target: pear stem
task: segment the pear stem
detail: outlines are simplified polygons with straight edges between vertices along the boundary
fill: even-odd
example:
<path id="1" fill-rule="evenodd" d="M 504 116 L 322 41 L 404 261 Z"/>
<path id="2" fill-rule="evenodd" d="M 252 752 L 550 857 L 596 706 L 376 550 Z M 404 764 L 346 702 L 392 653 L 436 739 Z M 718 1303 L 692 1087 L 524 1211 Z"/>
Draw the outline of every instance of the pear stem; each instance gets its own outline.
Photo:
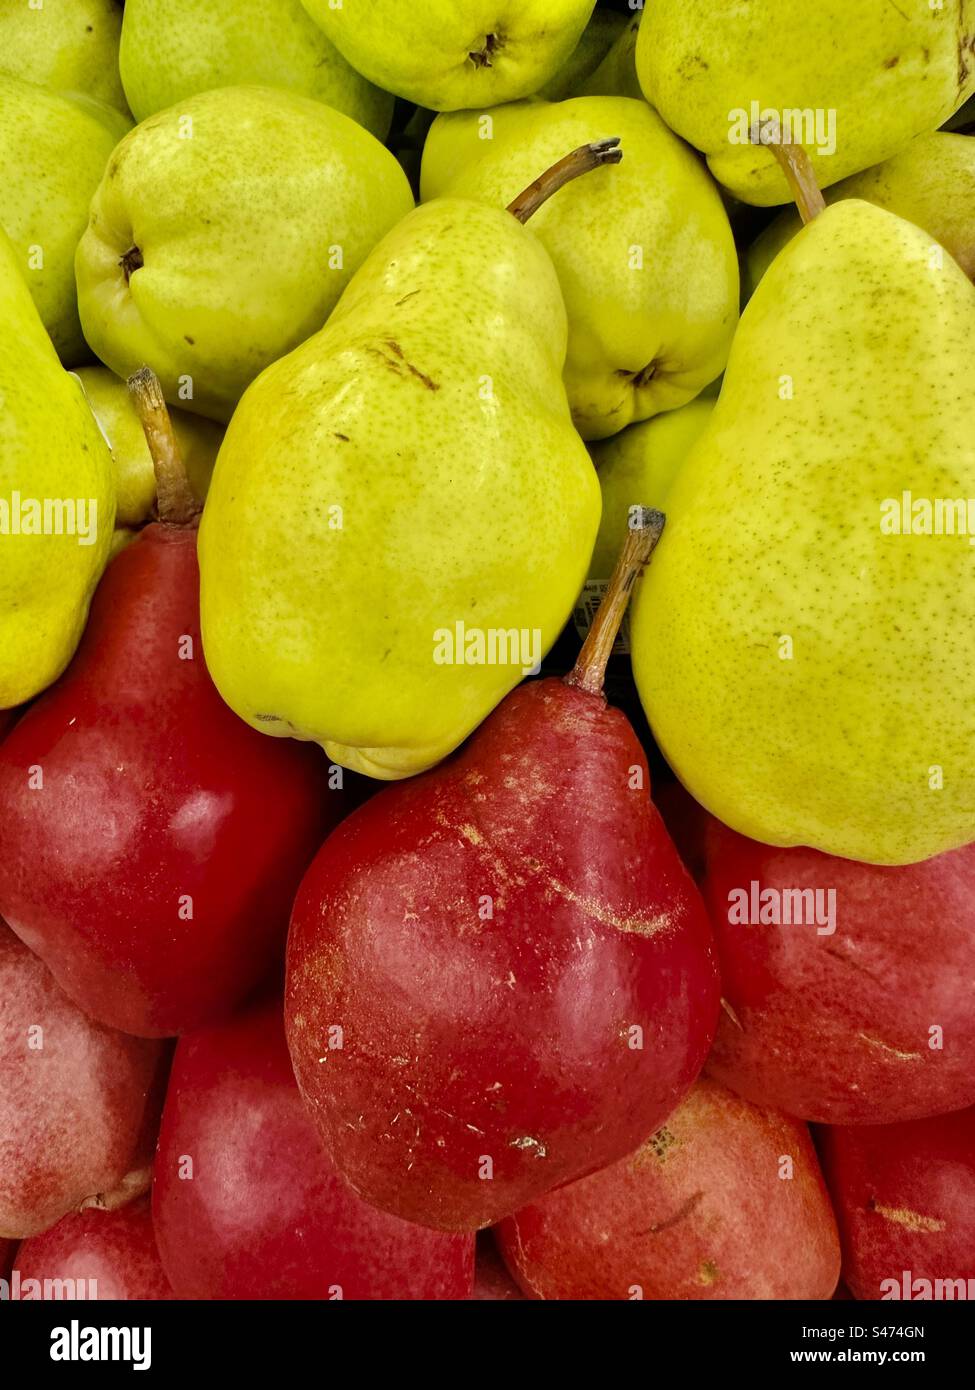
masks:
<path id="1" fill-rule="evenodd" d="M 791 141 L 784 141 L 779 123 L 774 120 L 768 120 L 753 127 L 750 133 L 752 142 L 769 147 L 782 169 L 804 224 L 808 224 L 825 209 L 826 205 L 822 192 L 819 187 L 810 157 L 802 145 Z"/>
<path id="2" fill-rule="evenodd" d="M 623 158 L 619 137 L 612 137 L 589 143 L 574 150 L 544 172 L 508 205 L 507 210 L 523 224 L 550 198 L 564 186 L 581 175 L 603 166 L 618 164 Z"/>
<path id="3" fill-rule="evenodd" d="M 157 377 L 149 367 L 143 367 L 127 379 L 127 385 L 142 426 L 152 459 L 157 489 L 156 515 L 161 522 L 175 526 L 189 527 L 197 524 L 202 507 L 191 490 L 167 406 Z"/>
<path id="4" fill-rule="evenodd" d="M 565 683 L 595 695 L 601 694 L 608 662 L 635 582 L 650 559 L 663 531 L 666 518 L 659 510 L 641 507 L 631 517 L 628 534 L 605 594 L 573 669 L 565 678 Z"/>

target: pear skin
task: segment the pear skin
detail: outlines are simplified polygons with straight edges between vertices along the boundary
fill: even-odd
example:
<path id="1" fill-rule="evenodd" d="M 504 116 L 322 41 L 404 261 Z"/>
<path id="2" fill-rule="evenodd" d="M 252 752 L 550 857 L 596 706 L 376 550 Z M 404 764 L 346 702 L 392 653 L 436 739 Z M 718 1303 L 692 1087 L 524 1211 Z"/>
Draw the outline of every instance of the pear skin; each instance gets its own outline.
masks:
<path id="1" fill-rule="evenodd" d="M 571 425 L 561 375 L 566 339 L 565 310 L 554 270 L 540 242 L 505 211 L 448 197 L 425 205 L 403 219 L 360 268 L 323 331 L 264 372 L 240 401 L 218 457 L 200 533 L 204 649 L 213 681 L 240 718 L 270 734 L 317 740 L 338 763 L 383 779 L 406 777 L 440 761 L 520 681 L 532 658 L 495 646 L 496 663 L 463 641 L 452 648 L 457 623 L 468 632 L 529 634 L 540 657 L 561 631 L 584 579 L 599 520 L 599 488 L 588 454 Z"/>
<path id="2" fill-rule="evenodd" d="M 73 366 L 92 358 L 79 321 L 74 269 L 75 250 L 87 224 L 89 204 L 113 149 L 131 123 L 113 109 L 83 96 L 65 96 L 12 77 L 0 77 L 0 219 L 18 254 L 18 263 L 46 328 L 65 366 Z"/>
<path id="3" fill-rule="evenodd" d="M 610 439 L 592 444 L 590 453 L 597 470 L 602 497 L 602 516 L 589 570 L 589 579 L 598 582 L 608 582 L 616 562 L 620 535 L 625 534 L 628 517 L 636 507 L 650 506 L 665 511 L 670 489 L 677 474 L 708 423 L 716 401 L 709 397 L 700 397 L 685 406 L 631 426 Z"/>
<path id="4" fill-rule="evenodd" d="M 81 382 L 88 402 L 111 452 L 117 501 L 116 526 L 122 528 L 137 526 L 150 518 L 156 499 L 156 482 L 151 455 L 126 383 L 104 366 L 80 368 L 75 374 Z M 191 489 L 200 502 L 204 502 L 223 431 L 215 422 L 172 408 L 169 413 Z"/>
<path id="5" fill-rule="evenodd" d="M 572 54 L 560 70 L 538 90 L 538 95 L 543 99 L 557 101 L 581 94 L 583 86 L 604 61 L 628 23 L 625 15 L 597 9 L 593 14 Z"/>
<path id="6" fill-rule="evenodd" d="M 129 116 L 120 78 L 118 59 L 122 9 L 117 0 L 43 0 L 42 4 L 23 2 L 0 5 L 0 72 L 63 93 L 83 93 Z"/>
<path id="7" fill-rule="evenodd" d="M 742 202 L 766 207 L 791 201 L 788 185 L 769 148 L 749 143 L 748 131 L 758 114 L 772 113 L 784 125 L 787 112 L 801 115 L 789 133 L 809 153 L 818 184 L 823 188 L 890 158 L 921 134 L 938 129 L 975 91 L 975 7 L 967 0 L 815 0 L 779 0 L 775 3 L 715 4 L 713 0 L 656 0 L 644 10 L 636 50 L 637 73 L 645 96 L 672 129 L 705 154 L 714 177 Z"/>
<path id="8" fill-rule="evenodd" d="M 161 380 L 167 402 L 225 422 L 248 384 L 267 366 L 320 328 L 358 266 L 382 235 L 414 205 L 409 185 L 394 157 L 357 123 L 319 101 L 265 86 L 226 87 L 193 96 L 140 124 L 118 145 L 92 200 L 89 223 L 76 253 L 79 310 L 87 339 L 101 360 L 123 378 L 147 364 Z"/>
<path id="9" fill-rule="evenodd" d="M 888 209 L 925 230 L 952 255 L 970 279 L 975 280 L 975 138 L 938 131 L 918 138 L 897 155 L 883 163 L 842 181 L 825 192 L 827 204 L 843 198 L 859 198 Z M 797 211 L 785 210 L 761 233 L 744 257 L 743 291 L 750 296 L 775 256 L 803 225 Z"/>
<path id="10" fill-rule="evenodd" d="M 192 0 L 129 0 L 125 8 L 119 62 L 129 106 L 140 121 L 195 94 L 218 87 L 250 84 L 277 87 L 321 101 L 357 121 L 382 141 L 389 132 L 394 97 L 373 86 L 351 68 L 306 13 L 299 0 L 279 0 L 271 6 L 264 0 L 208 0 L 203 6 Z"/>
<path id="11" fill-rule="evenodd" d="M 306 10 L 352 67 L 380 87 L 435 111 L 480 108 L 533 95 L 571 59 L 594 8 L 594 0 L 464 0 L 425 0 L 420 4 L 407 4 L 400 0 L 343 0 L 339 7 L 332 0 L 302 0 Z"/>
<path id="12" fill-rule="evenodd" d="M 562 189 L 532 220 L 532 230 L 544 244 L 558 273 L 570 322 L 565 381 L 574 423 L 584 440 L 604 439 L 631 423 L 686 404 L 722 372 L 737 322 L 739 295 L 738 264 L 731 229 L 718 190 L 699 161 L 644 102 L 620 97 L 585 97 L 558 103 L 525 103 L 488 112 L 440 115 L 431 130 L 424 156 L 423 197 L 437 190 L 502 206 L 562 152 L 597 134 L 620 134 L 626 154 L 620 166 L 603 169 Z"/>
<path id="13" fill-rule="evenodd" d="M 0 233 L 0 317 L 5 327 L 0 339 L 0 671 L 0 710 L 19 705 L 52 684 L 69 662 L 84 628 L 91 596 L 108 558 L 113 532 L 115 500 L 109 452 L 88 407 L 80 383 L 62 369 L 20 273 L 19 260 L 8 239 Z"/>
<path id="14" fill-rule="evenodd" d="M 914 863 L 971 841 L 975 794 L 975 628 L 975 553 L 965 527 L 965 499 L 975 499 L 975 287 L 925 231 L 863 200 L 844 200 L 826 208 L 777 256 L 744 313 L 712 420 L 668 492 L 666 530 L 651 568 L 638 588 L 631 623 L 634 675 L 652 729 L 669 763 L 693 796 L 724 823 L 755 840 L 785 846 L 801 844 L 847 858 L 888 865 Z M 910 516 L 905 534 L 900 515 L 905 492 L 931 506 L 929 533 Z M 962 499 L 961 523 L 949 503 L 949 499 Z M 932 519 L 940 499 L 941 527 Z"/>

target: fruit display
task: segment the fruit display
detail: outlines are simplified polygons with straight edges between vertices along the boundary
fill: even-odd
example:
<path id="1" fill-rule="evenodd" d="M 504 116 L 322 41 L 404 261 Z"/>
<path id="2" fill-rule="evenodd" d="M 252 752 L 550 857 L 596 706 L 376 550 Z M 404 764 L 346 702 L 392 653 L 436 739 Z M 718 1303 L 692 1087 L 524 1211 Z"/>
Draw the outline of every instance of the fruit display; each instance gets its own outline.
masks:
<path id="1" fill-rule="evenodd" d="M 0 0 L 0 1301 L 53 1302 L 158 1305 L 160 1320 L 303 1303 L 607 1301 L 824 1307 L 801 1315 L 803 1341 L 870 1304 L 975 1299 L 975 7 L 963 0 L 208 0 Z"/>

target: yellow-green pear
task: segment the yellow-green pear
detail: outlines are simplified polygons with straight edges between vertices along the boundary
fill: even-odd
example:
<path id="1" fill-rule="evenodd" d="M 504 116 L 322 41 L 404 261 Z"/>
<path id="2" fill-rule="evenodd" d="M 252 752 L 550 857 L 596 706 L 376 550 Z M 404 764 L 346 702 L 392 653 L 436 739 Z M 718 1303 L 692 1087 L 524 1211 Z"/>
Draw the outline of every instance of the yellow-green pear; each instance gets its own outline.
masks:
<path id="1" fill-rule="evenodd" d="M 975 91 L 975 6 L 965 0 L 751 0 L 652 0 L 643 12 L 635 59 L 642 91 L 672 129 L 705 154 L 714 176 L 742 202 L 764 206 L 790 202 L 788 183 L 768 147 L 750 142 L 750 132 L 765 121 L 776 120 L 785 138 L 804 146 L 822 188 L 890 158 L 921 134 L 935 130 Z"/>
<path id="2" fill-rule="evenodd" d="M 936 131 L 916 139 L 899 154 L 881 164 L 834 185 L 824 194 L 827 204 L 845 198 L 859 198 L 885 208 L 922 227 L 951 254 L 970 278 L 975 280 L 975 138 Z M 744 287 L 749 296 L 783 246 L 795 235 L 802 225 L 798 211 L 788 210 L 780 214 L 758 237 L 745 256 Z"/>
<path id="3" fill-rule="evenodd" d="M 121 37 L 120 67 L 128 104 L 139 121 L 196 93 L 222 86 L 255 85 L 278 87 L 324 102 L 352 118 L 382 140 L 389 133 L 394 97 L 372 85 L 349 65 L 309 17 L 299 0 L 205 0 L 127 0 Z"/>
<path id="4" fill-rule="evenodd" d="M 62 369 L 20 272 L 19 257 L 5 235 L 0 231 L 0 484 L 0 710 L 15 707 L 42 691 L 58 677 L 71 658 L 84 627 L 91 595 L 107 560 L 112 539 L 115 508 L 110 456 L 76 379 Z"/>
<path id="5" fill-rule="evenodd" d="M 605 587 L 611 577 L 619 555 L 619 539 L 626 531 L 628 517 L 638 508 L 648 506 L 665 511 L 670 489 L 677 474 L 709 421 L 717 399 L 709 395 L 698 398 L 684 406 L 631 426 L 611 438 L 592 444 L 590 453 L 596 467 L 602 496 L 602 516 L 589 568 L 589 582 Z"/>
<path id="6" fill-rule="evenodd" d="M 201 597 L 204 649 L 209 670 L 226 702 L 248 723 L 270 734 L 319 741 L 334 761 L 380 779 L 396 779 L 420 772 L 450 753 L 545 653 L 566 621 L 584 579 L 599 520 L 599 486 L 586 449 L 572 427 L 561 377 L 568 327 L 557 278 L 543 245 L 506 210 L 445 197 L 411 212 L 370 254 L 321 332 L 265 371 L 245 394 L 229 426 L 215 469 L 200 533 Z"/>
<path id="7" fill-rule="evenodd" d="M 192 97 L 138 125 L 119 145 L 92 200 L 89 224 L 79 244 L 76 261 L 79 308 L 86 338 L 103 362 L 124 378 L 146 364 L 159 376 L 167 401 L 208 417 L 226 421 L 247 385 L 268 365 L 319 329 L 374 243 L 414 205 L 407 179 L 391 153 L 360 125 L 319 101 L 281 90 L 246 86 L 221 88 Z"/>
<path id="8" fill-rule="evenodd" d="M 638 16 L 628 21 L 598 66 L 586 79 L 579 89 L 577 95 L 615 95 L 642 99 L 643 94 L 636 72 L 636 49 L 640 20 Z"/>
<path id="9" fill-rule="evenodd" d="M 421 0 L 341 0 L 301 0 L 306 10 L 352 67 L 381 88 L 436 111 L 479 108 L 528 96 L 538 91 L 571 58 L 594 8 L 594 0 Z"/>
<path id="10" fill-rule="evenodd" d="M 723 370 L 737 321 L 739 296 L 738 263 L 730 225 L 718 191 L 703 165 L 643 100 L 589 96 L 559 103 L 527 102 L 482 113 L 443 114 L 433 123 L 424 152 L 421 192 L 424 199 L 442 192 L 504 206 L 531 179 L 533 172 L 593 135 L 620 135 L 626 154 L 620 166 L 602 169 L 565 187 L 535 215 L 530 226 L 549 252 L 559 277 L 570 321 L 565 380 L 574 423 L 585 440 L 608 437 L 630 423 L 685 404 Z"/>
<path id="11" fill-rule="evenodd" d="M 116 527 L 133 527 L 149 519 L 156 501 L 157 485 L 152 460 L 141 423 L 126 383 L 104 366 L 83 367 L 76 371 L 92 411 L 111 452 L 116 494 Z M 205 498 L 223 431 L 219 424 L 172 407 L 169 412 L 189 483 L 195 496 L 202 502 Z"/>
<path id="12" fill-rule="evenodd" d="M 669 490 L 665 534 L 638 592 L 631 619 L 634 674 L 652 729 L 665 756 L 691 794 L 721 820 L 747 836 L 775 845 L 807 845 L 834 855 L 888 866 L 915 862 L 972 841 L 975 798 L 975 436 L 975 287 L 924 230 L 873 204 L 849 198 L 824 209 L 775 259 L 742 316 L 718 401 L 707 427 Z"/>
<path id="13" fill-rule="evenodd" d="M 82 96 L 65 96 L 12 77 L 0 77 L 0 222 L 13 243 L 19 267 L 54 345 L 67 367 L 90 358 L 79 320 L 74 271 L 75 250 L 87 224 L 89 204 L 114 147 L 129 128 L 129 121 L 112 108 Z"/>
<path id="14" fill-rule="evenodd" d="M 118 56 L 123 9 L 116 0 L 31 0 L 2 0 L 0 7 L 0 72 L 62 92 L 83 93 L 129 116 L 120 78 Z"/>
<path id="15" fill-rule="evenodd" d="M 562 67 L 538 91 L 539 97 L 554 101 L 580 95 L 583 84 L 599 67 L 628 23 L 625 15 L 597 9 L 593 13 L 574 50 Z"/>

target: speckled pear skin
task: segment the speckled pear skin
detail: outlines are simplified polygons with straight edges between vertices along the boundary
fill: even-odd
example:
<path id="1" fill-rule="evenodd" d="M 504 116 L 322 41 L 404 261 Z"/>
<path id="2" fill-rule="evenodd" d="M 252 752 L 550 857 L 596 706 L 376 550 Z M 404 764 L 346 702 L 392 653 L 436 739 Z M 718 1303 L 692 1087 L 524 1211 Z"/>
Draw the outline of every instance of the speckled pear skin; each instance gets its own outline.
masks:
<path id="1" fill-rule="evenodd" d="M 634 673 L 655 736 L 682 782 L 716 817 L 746 836 L 775 845 L 803 844 L 843 857 L 890 865 L 919 861 L 971 841 L 975 820 L 975 552 L 966 535 L 884 535 L 881 504 L 909 490 L 915 498 L 975 498 L 975 286 L 923 231 L 875 205 L 850 199 L 828 208 L 781 252 L 763 279 L 743 316 L 711 423 L 669 490 L 665 534 L 638 592 L 631 620 Z"/>
<path id="2" fill-rule="evenodd" d="M 594 0 L 445 0 L 343 0 L 339 8 L 330 0 L 301 0 L 307 12 L 351 65 L 380 87 L 435 111 L 488 106 L 534 94 L 569 61 L 594 8 Z"/>
<path id="3" fill-rule="evenodd" d="M 370 84 L 350 67 L 307 14 L 299 0 L 278 0 L 271 6 L 264 0 L 209 0 L 202 6 L 194 0 L 128 0 L 124 13 L 119 60 L 128 103 L 139 121 L 198 92 L 222 86 L 250 83 L 279 87 L 322 101 L 357 121 L 381 140 L 389 133 L 394 97 Z"/>
<path id="4" fill-rule="evenodd" d="M 765 207 L 792 200 L 785 179 L 768 148 L 729 141 L 729 113 L 757 101 L 761 109 L 835 111 L 836 152 L 821 154 L 805 140 L 821 188 L 891 157 L 918 135 L 936 129 L 975 92 L 975 3 L 963 0 L 839 0 L 650 0 L 644 11 L 636 48 L 637 72 L 645 97 L 676 132 L 705 154 L 714 176 L 740 200 Z"/>
<path id="5" fill-rule="evenodd" d="M 87 224 L 89 204 L 113 149 L 131 124 L 115 110 L 86 98 L 71 98 L 13 77 L 0 76 L 0 222 L 17 250 L 19 271 L 25 278 L 45 326 L 66 366 L 71 367 L 91 359 L 79 319 L 74 269 L 75 250 Z"/>
<path id="6" fill-rule="evenodd" d="M 320 329 L 354 272 L 378 240 L 414 205 L 409 185 L 394 156 L 357 123 L 319 101 L 268 87 L 239 85 L 198 94 L 140 123 L 114 151 L 92 200 L 88 227 L 77 249 L 76 267 L 79 308 L 86 338 L 101 360 L 123 378 L 147 364 L 156 372 L 169 403 L 224 422 L 259 371 Z M 132 248 L 137 248 L 141 264 L 130 270 Z"/>
<path id="7" fill-rule="evenodd" d="M 434 764 L 456 746 L 523 677 L 521 664 L 436 664 L 435 631 L 455 627 L 538 629 L 543 653 L 556 638 L 584 580 L 600 516 L 599 488 L 588 454 L 571 424 L 561 374 L 566 342 L 565 311 L 554 270 L 539 241 L 504 210 L 443 198 L 413 211 L 380 243 L 354 278 L 323 331 L 263 373 L 241 400 L 218 457 L 200 533 L 203 633 L 207 665 L 222 695 L 241 717 L 267 733 L 317 740 L 337 762 L 382 779 L 408 776 Z"/>
<path id="8" fill-rule="evenodd" d="M 975 138 L 938 130 L 917 138 L 901 153 L 830 188 L 826 193 L 826 202 L 852 197 L 875 203 L 920 226 L 945 247 L 969 277 L 975 281 Z M 797 209 L 784 210 L 762 232 L 749 249 L 744 261 L 744 290 L 749 296 L 776 255 L 802 225 Z"/>
<path id="9" fill-rule="evenodd" d="M 9 516 L 6 533 L 0 533 L 0 710 L 17 706 L 52 684 L 70 660 L 84 627 L 91 595 L 106 563 L 113 534 L 115 500 L 109 452 L 87 404 L 79 381 L 63 371 L 19 271 L 19 260 L 6 236 L 0 231 L 0 494 L 11 514 L 16 510 L 14 493 L 25 499 L 93 499 L 97 505 L 95 540 L 92 544 L 79 544 L 78 534 L 13 534 Z"/>
<path id="10" fill-rule="evenodd" d="M 42 5 L 23 3 L 4 3 L 0 8 L 0 71 L 56 91 L 83 93 L 129 115 L 118 71 L 118 49 L 123 10 L 117 0 L 45 0 Z"/>
<path id="11" fill-rule="evenodd" d="M 619 165 L 599 170 L 561 190 L 532 218 L 532 229 L 545 245 L 559 276 L 570 322 L 565 381 L 574 423 L 585 440 L 607 438 L 629 424 L 687 403 L 723 371 L 738 318 L 740 273 L 732 232 L 718 189 L 699 160 L 644 102 L 622 97 L 587 97 L 555 103 L 524 103 L 487 112 L 442 114 L 432 126 L 424 153 L 422 189 L 425 197 L 444 191 L 504 206 L 543 168 L 596 135 L 621 137 L 625 156 Z M 486 115 L 493 121 L 493 139 L 481 139 Z"/>

